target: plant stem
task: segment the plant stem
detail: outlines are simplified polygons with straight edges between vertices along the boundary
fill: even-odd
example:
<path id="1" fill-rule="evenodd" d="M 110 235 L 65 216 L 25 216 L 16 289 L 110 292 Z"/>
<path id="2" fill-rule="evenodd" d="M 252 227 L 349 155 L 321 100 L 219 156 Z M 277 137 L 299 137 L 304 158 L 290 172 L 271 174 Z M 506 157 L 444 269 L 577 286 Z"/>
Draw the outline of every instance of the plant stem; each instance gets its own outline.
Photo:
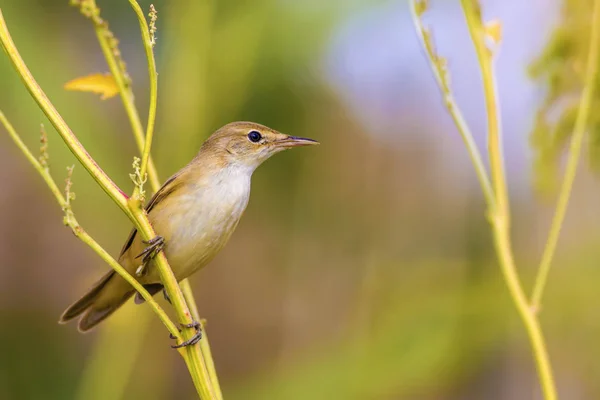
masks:
<path id="1" fill-rule="evenodd" d="M 487 171 L 482 160 L 481 156 L 468 125 L 465 120 L 460 109 L 457 104 L 450 87 L 446 69 L 446 61 L 436 53 L 433 44 L 430 31 L 423 26 L 421 18 L 421 14 L 427 9 L 423 1 L 413 0 L 410 2 L 412 18 L 417 34 L 428 58 L 431 69 L 443 96 L 444 103 L 458 130 L 466 147 L 478 178 L 485 198 L 489 206 L 493 207 L 495 203 L 494 195 Z"/>
<path id="2" fill-rule="evenodd" d="M 142 154 L 141 169 L 141 175 L 144 176 L 146 164 L 152 160 L 150 152 L 155 121 L 157 102 L 157 76 L 155 59 L 153 51 L 153 37 L 151 37 L 150 30 L 143 12 L 136 0 L 129 0 L 132 7 L 138 18 L 148 64 L 150 88 L 150 101 L 147 130 L 145 139 L 138 142 Z M 204 325 L 199 315 L 196 304 L 189 281 L 187 279 L 180 283 L 180 287 L 185 300 L 192 314 L 193 319 L 199 323 L 203 333 L 203 338 L 195 350 L 199 352 L 198 356 L 193 360 L 197 361 L 193 367 L 196 370 L 201 372 L 203 377 L 208 376 L 210 384 L 208 386 L 212 394 L 211 398 L 219 400 L 222 396 L 207 336 Z M 159 180 L 155 171 L 150 170 L 150 180 L 154 192 L 159 190 Z M 130 117 L 139 120 L 139 116 L 134 106 L 133 112 L 129 113 Z M 195 378 L 194 383 L 197 386 L 203 382 L 199 382 Z M 156 18 L 156 10 L 151 7 L 152 12 Z M 145 147 L 141 145 L 145 143 Z"/>
<path id="3" fill-rule="evenodd" d="M 540 311 L 541 301 L 553 257 L 555 252 L 561 229 L 565 216 L 577 169 L 579 158 L 592 105 L 597 78 L 600 43 L 600 0 L 595 0 L 594 2 L 591 26 L 591 35 L 589 47 L 584 87 L 573 132 L 570 143 L 568 159 L 566 165 L 564 178 L 560 190 L 555 212 L 536 278 L 531 300 L 531 306 L 536 311 Z"/>
<path id="4" fill-rule="evenodd" d="M 147 22 L 138 3 L 134 0 L 129 1 L 138 19 L 147 58 L 150 87 L 150 103 L 146 136 L 144 137 L 141 120 L 133 99 L 133 94 L 123 65 L 116 56 L 120 54 L 108 38 L 112 37 L 107 24 L 100 16 L 100 11 L 93 0 L 88 0 L 88 5 L 92 10 L 91 14 L 84 14 L 93 22 L 97 37 L 112 74 L 115 79 L 135 137 L 138 148 L 142 156 L 140 172 L 143 178 L 146 164 L 150 183 L 153 192 L 157 192 L 161 186 L 157 171 L 154 166 L 150 151 L 156 113 L 157 93 L 157 80 L 156 65 L 152 45 L 152 40 Z M 188 281 L 184 280 L 180 284 L 183 293 L 187 304 L 192 310 L 192 314 L 195 320 L 199 322 L 204 332 L 203 339 L 199 342 L 200 360 L 205 362 L 205 367 L 199 364 L 195 367 L 208 371 L 212 385 L 211 389 L 219 400 L 222 397 L 212 357 L 208 343 L 208 339 L 202 322 L 198 314 L 192 291 Z"/>
<path id="5" fill-rule="evenodd" d="M 146 146 L 143 126 L 135 105 L 134 96 L 129 79 L 126 75 L 122 62 L 115 54 L 121 54 L 116 47 L 116 42 L 108 26 L 107 22 L 100 17 L 100 10 L 96 5 L 94 0 L 87 0 L 91 12 L 84 15 L 92 21 L 97 38 L 107 63 L 117 85 L 123 105 L 128 116 L 137 146 L 142 154 Z M 149 179 L 151 184 L 155 191 L 160 187 L 160 183 L 156 169 L 153 161 L 150 157 L 147 161 Z M 156 90 L 152 88 L 152 74 L 150 81 L 151 87 L 151 98 L 153 91 L 156 98 Z M 154 117 L 152 117 L 152 126 L 148 125 L 149 130 L 154 128 Z M 156 70 L 154 67 L 154 85 L 156 85 Z"/>
<path id="6" fill-rule="evenodd" d="M 125 213 L 135 225 L 143 238 L 147 240 L 156 236 L 154 231 L 145 213 L 140 207 L 138 199 L 129 199 L 110 179 L 89 155 L 49 100 L 35 80 L 19 54 L 9 33 L 0 10 L 0 40 L 3 47 L 28 90 L 54 126 L 72 152 L 102 188 Z M 166 290 L 172 302 L 179 320 L 184 324 L 192 324 L 191 316 L 175 277 L 163 253 L 159 254 L 154 260 Z M 206 370 L 198 367 L 203 361 L 200 356 L 200 352 L 194 349 L 198 346 L 188 346 L 177 350 L 184 357 L 195 385 L 201 397 L 205 399 L 213 399 L 211 382 L 207 375 Z M 183 329 L 182 334 L 176 335 L 179 341 L 190 339 L 195 333 L 194 328 Z"/>
<path id="7" fill-rule="evenodd" d="M 0 41 L 4 50 L 9 57 L 13 65 L 27 89 L 63 139 L 71 151 L 84 167 L 114 202 L 130 217 L 127 205 L 127 197 L 117 186 L 98 166 L 73 133 L 37 83 L 18 52 L 8 30 L 0 9 Z"/>
<path id="8" fill-rule="evenodd" d="M 175 310 L 179 321 L 185 324 L 190 324 L 194 321 L 182 292 L 163 252 L 159 252 L 154 259 L 158 269 L 161 280 Z M 184 354 L 188 354 L 185 360 L 195 385 L 202 399 L 214 399 L 213 390 L 210 378 L 202 356 L 197 346 L 187 346 L 179 350 Z M 146 239 L 151 238 L 156 236 L 144 210 L 138 207 L 138 202 L 132 201 L 133 205 L 130 209 L 138 224 L 138 229 Z M 194 329 L 184 329 L 184 339 L 186 340 L 192 337 L 195 333 Z M 190 332 L 186 335 L 185 336 L 185 332 Z"/>
<path id="9" fill-rule="evenodd" d="M 462 5 L 470 35 L 473 42 L 479 63 L 484 87 L 484 95 L 487 114 L 487 124 L 488 152 L 492 182 L 496 204 L 496 212 L 501 213 L 507 222 L 509 222 L 510 212 L 504 168 L 504 161 L 499 104 L 497 100 L 497 87 L 493 65 L 493 54 L 487 47 L 484 40 L 484 31 L 482 23 L 480 6 L 477 0 L 461 0 Z"/>
<path id="10" fill-rule="evenodd" d="M 207 335 L 204 321 L 200 317 L 189 281 L 186 279 L 180 282 L 180 286 L 187 303 L 190 307 L 190 311 L 195 320 L 201 324 L 201 328 L 204 334 L 202 339 L 199 343 L 200 350 L 207 369 L 212 385 L 214 400 L 222 400 L 223 396 L 221 391 L 215 366 Z"/>
<path id="11" fill-rule="evenodd" d="M 155 123 L 157 104 L 157 77 L 156 64 L 152 46 L 152 40 L 147 22 L 142 10 L 136 0 L 128 0 L 137 16 L 139 23 L 148 64 L 150 91 L 150 99 L 148 120 L 146 133 L 144 141 L 140 141 L 142 148 L 143 146 L 140 170 L 142 177 L 145 175 L 150 158 L 150 153 Z M 154 177 L 158 184 L 158 178 L 155 172 Z"/>
<path id="12" fill-rule="evenodd" d="M 557 400 L 557 394 L 550 361 L 541 327 L 535 313 L 533 313 L 528 303 L 518 276 L 511 249 L 509 229 L 502 216 L 496 217 L 492 216 L 492 223 L 494 238 L 494 242 L 503 275 L 510 294 L 518 313 L 524 324 L 528 335 L 534 357 L 542 391 L 546 400 Z"/>
<path id="13" fill-rule="evenodd" d="M 162 308 L 153 298 L 143 286 L 132 276 L 81 227 L 72 213 L 64 220 L 76 236 L 91 248 L 108 264 L 134 287 L 142 296 L 158 316 L 163 323 L 172 334 L 178 334 L 178 330 Z M 40 163 L 22 141 L 20 137 L 2 112 L 0 110 L 0 123 L 5 127 L 13 141 L 44 180 L 59 204 L 63 209 L 70 207 L 67 200 L 50 174 L 49 170 L 40 164 Z"/>
<path id="14" fill-rule="evenodd" d="M 142 285 L 130 274 L 105 250 L 98 244 L 94 240 L 91 236 L 81 229 L 80 234 L 76 234 L 82 241 L 92 248 L 95 252 L 127 281 L 137 292 L 141 294 L 145 301 L 149 304 L 172 335 L 176 336 L 179 334 L 178 329 L 160 306 Z"/>
<path id="15" fill-rule="evenodd" d="M 546 400 L 555 400 L 557 396 L 550 362 L 541 328 L 539 322 L 529 306 L 517 273 L 510 241 L 510 214 L 505 176 L 501 135 L 499 105 L 497 99 L 497 93 L 493 63 L 493 55 L 485 43 L 485 31 L 482 23 L 480 6 L 476 0 L 461 0 L 463 10 L 470 35 L 475 48 L 481 72 L 488 120 L 488 148 L 492 180 L 496 202 L 495 207 L 490 210 L 490 220 L 494 236 L 494 241 L 502 272 L 512 299 L 525 326 L 533 350 L 541 386 Z"/>

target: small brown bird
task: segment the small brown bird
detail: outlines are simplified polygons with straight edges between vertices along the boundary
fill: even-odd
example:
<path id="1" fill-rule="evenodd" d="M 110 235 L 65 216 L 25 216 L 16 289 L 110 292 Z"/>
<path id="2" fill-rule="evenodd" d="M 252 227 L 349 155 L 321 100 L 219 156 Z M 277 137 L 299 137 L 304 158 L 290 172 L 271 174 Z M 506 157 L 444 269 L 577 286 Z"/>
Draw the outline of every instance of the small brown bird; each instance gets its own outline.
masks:
<path id="1" fill-rule="evenodd" d="M 262 163 L 276 153 L 294 147 L 318 144 L 315 140 L 285 135 L 260 124 L 248 122 L 233 122 L 219 129 L 205 141 L 196 157 L 187 165 L 166 181 L 146 206 L 148 216 L 158 236 L 145 243 L 134 228 L 121 251 L 118 262 L 131 274 L 153 295 L 163 289 L 158 272 L 152 260 L 153 256 L 163 249 L 177 280 L 183 280 L 210 262 L 225 245 L 238 224 L 249 200 L 252 173 Z M 112 269 L 98 281 L 85 295 L 69 307 L 60 318 L 60 323 L 65 323 L 81 315 L 78 326 L 79 331 L 86 332 L 112 314 L 134 294 L 136 290 Z M 138 293 L 136 304 L 144 301 Z"/>

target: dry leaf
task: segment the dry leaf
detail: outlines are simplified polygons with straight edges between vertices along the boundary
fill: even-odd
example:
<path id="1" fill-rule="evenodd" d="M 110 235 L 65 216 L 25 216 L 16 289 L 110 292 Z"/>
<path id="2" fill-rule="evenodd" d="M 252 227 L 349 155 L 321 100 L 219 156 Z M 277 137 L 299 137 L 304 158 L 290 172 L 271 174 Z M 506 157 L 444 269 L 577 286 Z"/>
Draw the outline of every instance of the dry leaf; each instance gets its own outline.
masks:
<path id="1" fill-rule="evenodd" d="M 90 92 L 100 94 L 102 100 L 104 100 L 115 96 L 119 91 L 119 90 L 112 74 L 104 74 L 98 73 L 74 79 L 66 83 L 63 87 L 67 90 Z"/>

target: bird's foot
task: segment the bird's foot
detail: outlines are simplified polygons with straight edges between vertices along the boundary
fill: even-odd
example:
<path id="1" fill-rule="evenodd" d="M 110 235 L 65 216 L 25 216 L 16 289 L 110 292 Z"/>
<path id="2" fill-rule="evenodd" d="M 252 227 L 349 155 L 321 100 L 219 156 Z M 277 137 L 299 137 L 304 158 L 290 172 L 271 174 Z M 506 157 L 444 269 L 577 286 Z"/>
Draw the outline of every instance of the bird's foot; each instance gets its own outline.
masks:
<path id="1" fill-rule="evenodd" d="M 136 258 L 142 257 L 142 265 L 139 266 L 136 271 L 136 275 L 139 277 L 145 274 L 148 263 L 161 251 L 163 250 L 165 243 L 165 239 L 161 236 L 157 236 L 147 241 L 142 241 L 143 243 L 148 245 Z"/>
<path id="2" fill-rule="evenodd" d="M 178 348 L 185 347 L 193 345 L 197 343 L 201 340 L 202 336 L 201 324 L 196 321 L 191 322 L 193 323 L 187 324 L 180 324 L 182 328 L 194 328 L 197 332 L 191 338 L 185 341 L 180 344 L 171 346 L 173 348 Z M 176 339 L 175 335 L 170 334 L 170 339 Z"/>

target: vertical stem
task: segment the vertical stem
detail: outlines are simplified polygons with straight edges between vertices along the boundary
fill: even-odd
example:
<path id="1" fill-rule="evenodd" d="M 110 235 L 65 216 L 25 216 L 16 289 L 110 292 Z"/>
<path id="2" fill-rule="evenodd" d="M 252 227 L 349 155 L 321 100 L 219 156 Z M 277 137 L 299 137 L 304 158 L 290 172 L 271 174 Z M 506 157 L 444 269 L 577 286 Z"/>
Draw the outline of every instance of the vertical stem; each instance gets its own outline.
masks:
<path id="1" fill-rule="evenodd" d="M 156 66 L 149 29 L 143 12 L 138 3 L 134 0 L 129 1 L 138 19 L 145 51 L 147 58 L 150 87 L 150 102 L 147 131 L 145 137 L 143 130 L 141 120 L 134 102 L 134 97 L 125 72 L 119 63 L 109 40 L 110 36 L 106 22 L 99 17 L 99 10 L 96 6 L 94 0 L 90 0 L 94 10 L 90 19 L 93 22 L 97 37 L 110 70 L 116 81 L 123 104 L 129 119 L 138 148 L 142 156 L 140 172 L 144 176 L 146 164 L 150 183 L 153 192 L 157 192 L 161 186 L 157 171 L 154 166 L 150 151 L 155 120 L 157 97 L 157 77 Z M 212 398 L 220 399 L 222 397 L 206 333 L 198 346 L 194 346 L 197 360 L 202 362 L 191 363 L 186 359 L 189 368 L 207 373 L 210 378 L 210 388 L 213 393 Z M 192 291 L 188 281 L 185 280 L 179 284 L 186 302 L 195 320 L 203 325 L 199 317 Z M 194 384 L 199 387 L 200 382 L 194 380 Z"/>
<path id="2" fill-rule="evenodd" d="M 185 300 L 183 294 L 163 252 L 159 252 L 154 260 L 158 268 L 159 275 L 176 313 L 178 321 L 184 324 L 191 324 L 193 320 L 191 313 Z M 199 351 L 198 346 L 194 345 L 179 349 L 185 360 L 195 385 L 203 399 L 214 399 L 212 386 L 204 360 Z M 134 206 L 129 209 L 135 218 L 138 229 L 146 240 L 156 236 L 152 226 L 147 218 L 144 210 L 138 207 Z M 190 339 L 195 332 L 194 329 L 183 329 L 183 336 L 185 340 Z"/>
<path id="3" fill-rule="evenodd" d="M 476 51 L 482 76 L 486 108 L 488 119 L 488 148 L 492 180 L 496 203 L 495 207 L 490 210 L 490 220 L 494 236 L 494 241 L 502 272 L 514 304 L 524 324 L 531 344 L 542 389 L 546 400 L 555 400 L 557 395 L 551 366 L 540 324 L 529 305 L 518 277 L 510 241 L 510 214 L 505 176 L 501 135 L 500 116 L 492 54 L 485 44 L 485 31 L 482 23 L 480 6 L 476 0 L 461 0 L 462 5 L 469 32 Z"/>
<path id="4" fill-rule="evenodd" d="M 484 32 L 481 17 L 481 10 L 477 0 L 461 0 L 468 27 L 476 52 L 479 62 L 481 75 L 484 86 L 484 97 L 487 115 L 487 128 L 488 150 L 492 182 L 496 203 L 497 212 L 501 213 L 508 221 L 510 217 L 510 213 L 504 166 L 504 158 L 502 142 L 502 136 L 499 104 L 497 98 L 497 86 L 492 59 L 493 55 L 486 45 L 484 39 Z"/>
<path id="5" fill-rule="evenodd" d="M 509 229 L 502 216 L 497 217 L 492 217 L 492 223 L 495 247 L 497 252 L 502 272 L 511 297 L 519 315 L 526 329 L 533 353 L 542 391 L 546 400 L 557 400 L 557 394 L 551 365 L 544 338 L 539 321 L 529 305 L 518 276 L 511 249 Z"/>
<path id="6" fill-rule="evenodd" d="M 148 64 L 150 91 L 150 99 L 148 120 L 146 133 L 143 143 L 142 155 L 140 169 L 142 177 L 145 175 L 150 157 L 150 151 L 152 143 L 155 122 L 157 103 L 157 77 L 156 64 L 152 46 L 152 40 L 147 22 L 142 10 L 136 0 L 128 0 L 138 18 L 143 42 Z M 158 182 L 156 172 L 153 174 Z"/>
<path id="7" fill-rule="evenodd" d="M 0 10 L 0 41 L 3 47 L 28 90 L 61 136 L 64 142 L 102 188 L 130 219 L 134 224 L 143 238 L 147 240 L 156 236 L 154 231 L 144 211 L 139 206 L 139 200 L 129 198 L 119 189 L 90 156 L 47 97 L 30 72 L 17 50 L 7 28 Z M 192 318 L 176 279 L 163 253 L 159 253 L 155 260 L 161 279 L 172 302 L 179 321 L 185 324 L 191 324 Z M 200 367 L 204 361 L 194 345 L 178 350 L 186 362 L 192 378 L 200 396 L 205 399 L 214 399 L 211 382 L 206 369 Z M 184 329 L 181 335 L 177 334 L 180 340 L 190 339 L 195 332 L 191 329 Z"/>
<path id="8" fill-rule="evenodd" d="M 465 145 L 478 178 L 482 190 L 489 207 L 493 208 L 495 204 L 494 194 L 487 171 L 482 160 L 482 157 L 473 137 L 473 135 L 457 103 L 451 90 L 446 68 L 446 60 L 435 53 L 431 32 L 422 25 L 421 14 L 427 10 L 426 0 L 411 0 L 411 13 L 416 32 L 428 58 L 429 64 L 439 88 L 443 97 L 444 103 L 458 130 Z"/>
<path id="9" fill-rule="evenodd" d="M 27 89 L 66 143 L 70 150 L 112 200 L 128 215 L 130 215 L 127 206 L 127 197 L 108 176 L 97 165 L 70 129 L 62 117 L 54 107 L 34 78 L 18 52 L 8 30 L 0 9 L 0 41 L 4 50 L 10 59 Z"/>
<path id="10" fill-rule="evenodd" d="M 178 334 L 177 328 L 172 322 L 164 311 L 143 286 L 134 278 L 103 248 L 88 234 L 83 229 L 79 224 L 71 210 L 67 200 L 50 174 L 49 169 L 44 167 L 33 155 L 23 142 L 1 110 L 0 113 L 0 124 L 5 127 L 9 135 L 28 160 L 43 179 L 56 199 L 58 203 L 65 212 L 70 211 L 67 218 L 65 218 L 65 224 L 69 226 L 77 237 L 91 248 L 110 266 L 126 280 L 140 293 L 169 331 L 173 334 Z"/>
<path id="11" fill-rule="evenodd" d="M 200 351 L 205 362 L 212 385 L 212 388 L 214 392 L 214 400 L 222 400 L 223 396 L 220 387 L 213 358 L 205 328 L 205 323 L 200 317 L 198 309 L 193 294 L 189 280 L 186 279 L 180 282 L 180 286 L 184 296 L 190 308 L 190 311 L 195 320 L 201 324 L 201 328 L 204 333 L 203 337 L 199 344 Z"/>
<path id="12" fill-rule="evenodd" d="M 146 146 L 143 126 L 135 105 L 134 97 L 132 89 L 128 79 L 124 76 L 124 72 L 119 65 L 114 53 L 115 51 L 109 42 L 109 32 L 105 21 L 101 19 L 92 17 L 91 19 L 99 43 L 107 63 L 117 85 L 124 108 L 128 116 L 137 146 L 142 155 Z M 148 174 L 151 185 L 155 192 L 161 186 L 155 166 L 151 156 L 148 161 Z M 95 0 L 89 0 L 92 7 L 96 7 Z M 152 80 L 151 78 L 151 95 L 152 93 Z M 148 129 L 152 128 L 148 125 Z"/>
<path id="13" fill-rule="evenodd" d="M 552 261 L 554 255 L 567 208 L 575 177 L 580 154 L 591 109 L 596 85 L 598 70 L 598 62 L 600 46 L 600 0 L 594 0 L 591 31 L 584 87 L 581 97 L 580 104 L 569 148 L 569 154 L 555 212 L 536 278 L 532 294 L 531 305 L 534 310 L 539 311 L 541 304 L 541 300 Z"/>
<path id="14" fill-rule="evenodd" d="M 208 338 L 204 329 L 204 325 L 200 318 L 189 281 L 185 280 L 178 286 L 191 314 L 192 319 L 200 323 L 204 336 L 197 346 L 191 346 L 190 351 L 195 352 L 196 357 L 190 357 L 190 361 L 187 365 L 200 372 L 204 380 L 208 377 L 208 382 L 205 382 L 207 387 L 211 392 L 211 399 L 220 400 L 222 396 L 216 373 L 214 363 L 208 342 Z M 147 130 L 145 138 L 139 143 L 146 143 L 141 150 L 142 154 L 140 171 L 142 176 L 144 176 L 148 162 L 152 160 L 150 153 L 155 122 L 157 102 L 157 73 L 152 41 L 148 24 L 142 10 L 136 0 L 129 0 L 130 3 L 138 18 L 148 64 L 150 88 L 150 101 Z M 150 179 L 155 192 L 159 189 L 158 184 L 159 180 L 155 173 L 150 169 Z M 140 120 L 136 108 L 131 116 Z M 204 382 L 194 381 L 196 387 Z"/>

